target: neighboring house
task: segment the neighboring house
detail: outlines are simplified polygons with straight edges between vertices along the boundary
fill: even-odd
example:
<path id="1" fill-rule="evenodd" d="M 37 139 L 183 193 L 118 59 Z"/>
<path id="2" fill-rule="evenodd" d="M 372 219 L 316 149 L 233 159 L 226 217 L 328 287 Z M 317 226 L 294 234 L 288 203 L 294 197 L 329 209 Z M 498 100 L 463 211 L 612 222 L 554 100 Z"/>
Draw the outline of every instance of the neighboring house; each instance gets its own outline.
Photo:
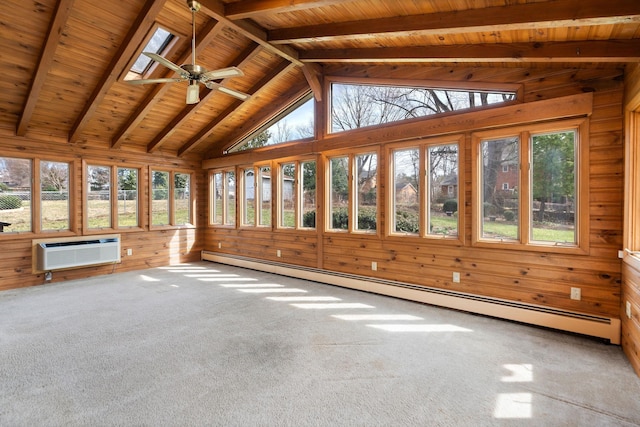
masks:
<path id="1" fill-rule="evenodd" d="M 396 203 L 405 204 L 413 204 L 417 203 L 418 199 L 418 193 L 416 188 L 410 183 L 397 183 L 395 187 L 395 199 Z"/>
<path id="2" fill-rule="evenodd" d="M 441 192 L 444 195 L 449 198 L 457 198 L 458 194 L 458 178 L 457 174 L 453 175 L 450 175 L 444 178 L 440 184 Z"/>
<path id="3" fill-rule="evenodd" d="M 506 191 L 513 192 L 517 189 L 518 183 L 518 166 L 517 162 L 513 161 L 505 161 L 498 167 L 496 182 L 495 191 Z"/>

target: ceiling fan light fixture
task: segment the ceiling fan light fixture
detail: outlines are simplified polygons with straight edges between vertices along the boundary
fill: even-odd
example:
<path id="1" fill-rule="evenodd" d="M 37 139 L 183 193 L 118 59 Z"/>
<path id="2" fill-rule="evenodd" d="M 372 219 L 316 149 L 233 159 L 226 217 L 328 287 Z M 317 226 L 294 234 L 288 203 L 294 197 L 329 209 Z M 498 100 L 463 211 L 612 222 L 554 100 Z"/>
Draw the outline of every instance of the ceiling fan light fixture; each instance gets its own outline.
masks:
<path id="1" fill-rule="evenodd" d="M 187 86 L 186 99 L 186 104 L 196 104 L 200 101 L 199 94 L 199 86 L 197 81 L 193 80 L 190 80 L 188 88 Z"/>

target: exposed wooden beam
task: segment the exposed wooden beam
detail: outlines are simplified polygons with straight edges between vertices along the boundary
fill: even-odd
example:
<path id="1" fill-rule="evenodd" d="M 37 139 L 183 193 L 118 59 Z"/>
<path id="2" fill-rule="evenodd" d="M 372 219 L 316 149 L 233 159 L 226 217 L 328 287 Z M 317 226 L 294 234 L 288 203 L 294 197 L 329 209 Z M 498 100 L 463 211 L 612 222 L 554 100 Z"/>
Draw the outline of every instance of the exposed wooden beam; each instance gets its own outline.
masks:
<path id="1" fill-rule="evenodd" d="M 175 117 L 171 121 L 163 130 L 159 132 L 153 140 L 147 145 L 147 151 L 150 153 L 157 149 L 181 126 L 200 108 L 205 105 L 207 100 L 219 91 L 206 89 L 201 94 L 201 101 L 196 104 L 186 105 L 184 109 Z M 253 43 L 245 49 L 235 58 L 229 66 L 243 67 L 247 63 L 257 54 L 260 49 L 260 47 Z M 237 101 L 241 103 L 244 101 Z"/>
<path id="2" fill-rule="evenodd" d="M 192 138 L 179 149 L 178 156 L 182 156 L 192 150 L 212 133 L 215 127 L 242 105 L 242 101 L 237 100 L 232 104 L 222 113 L 215 119 L 209 123 Z M 275 79 L 289 72 L 294 65 L 286 61 L 282 61 L 278 66 L 274 68 L 266 75 L 250 88 L 247 93 L 253 96 L 266 87 Z"/>
<path id="3" fill-rule="evenodd" d="M 314 97 L 318 102 L 322 101 L 323 88 L 321 79 L 323 74 L 322 71 L 322 67 L 317 64 L 311 63 L 306 63 L 302 68 L 305 77 L 314 95 Z"/>
<path id="4" fill-rule="evenodd" d="M 171 87 L 169 84 L 156 84 L 136 110 L 129 118 L 125 124 L 120 128 L 112 139 L 111 144 L 111 148 L 119 148 L 128 136 L 142 121 L 146 116 Z M 224 25 L 212 19 L 207 22 L 205 26 L 199 33 L 196 39 L 196 55 L 224 30 Z M 181 64 L 190 62 L 191 53 L 191 45 L 190 45 L 175 63 Z M 169 70 L 161 77 L 170 77 L 174 75 L 174 71 Z"/>
<path id="5" fill-rule="evenodd" d="M 136 20 L 132 23 L 129 31 L 122 42 L 118 50 L 106 68 L 99 82 L 90 96 L 83 109 L 71 129 L 68 139 L 70 143 L 75 143 L 79 138 L 94 113 L 112 85 L 116 80 L 153 24 L 158 14 L 164 6 L 166 0 L 147 0 Z"/>
<path id="6" fill-rule="evenodd" d="M 338 49 L 334 50 L 312 50 L 300 52 L 300 59 L 305 62 L 334 62 L 399 63 L 403 62 L 422 63 L 449 62 L 612 62 L 640 62 L 640 40 L 627 40 L 560 42 L 468 45 L 389 48 Z"/>
<path id="7" fill-rule="evenodd" d="M 228 18 L 225 13 L 225 5 L 218 0 L 200 0 L 203 12 L 226 25 L 246 37 L 262 46 L 266 50 L 287 60 L 299 66 L 303 65 L 298 58 L 298 52 L 288 46 L 275 46 L 267 41 L 267 34 L 266 30 L 247 20 L 238 20 L 234 21 Z"/>
<path id="8" fill-rule="evenodd" d="M 274 44 L 289 43 L 302 43 L 334 39 L 378 37 L 382 34 L 432 34 L 443 35 L 470 32 L 499 31 L 576 26 L 607 25 L 640 21 L 640 3 L 636 0 L 623 0 L 606 2 L 601 0 L 558 0 L 551 2 L 541 2 L 521 4 L 510 4 L 506 6 L 471 9 L 457 11 L 393 17 L 288 28 L 270 30 L 268 40 Z"/>
<path id="9" fill-rule="evenodd" d="M 51 65 L 65 25 L 70 13 L 74 0 L 59 0 L 53 13 L 53 17 L 50 24 L 44 46 L 40 55 L 34 76 L 33 76 L 16 130 L 16 135 L 20 136 L 24 136 L 32 116 L 42 88 Z"/>
<path id="10" fill-rule="evenodd" d="M 233 20 L 240 19 L 250 18 L 256 15 L 267 13 L 279 13 L 295 11 L 325 6 L 333 4 L 343 4 L 346 0 L 245 0 L 241 2 L 232 3 L 225 5 L 225 13 L 228 18 Z"/>

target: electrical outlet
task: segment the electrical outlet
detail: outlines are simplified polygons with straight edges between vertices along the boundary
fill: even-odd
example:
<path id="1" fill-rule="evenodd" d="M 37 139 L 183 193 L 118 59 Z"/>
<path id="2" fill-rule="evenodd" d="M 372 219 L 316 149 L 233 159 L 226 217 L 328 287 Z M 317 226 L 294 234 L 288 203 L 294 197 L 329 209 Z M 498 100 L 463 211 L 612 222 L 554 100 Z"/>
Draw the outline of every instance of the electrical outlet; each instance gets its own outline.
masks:
<path id="1" fill-rule="evenodd" d="M 371 267 L 372 271 L 377 271 L 377 262 L 373 261 L 371 263 Z"/>
<path id="2" fill-rule="evenodd" d="M 570 298 L 573 300 L 581 300 L 581 288 L 572 287 L 571 289 Z"/>
<path id="3" fill-rule="evenodd" d="M 132 248 L 128 248 L 126 252 L 127 254 L 127 256 L 132 256 Z"/>
<path id="4" fill-rule="evenodd" d="M 631 318 L 631 303 L 628 301 L 626 301 L 626 316 L 629 318 Z"/>
<path id="5" fill-rule="evenodd" d="M 218 249 L 221 249 L 222 247 L 222 243 L 220 242 L 218 242 Z"/>
<path id="6" fill-rule="evenodd" d="M 277 257 L 281 257 L 282 255 L 281 254 L 281 250 L 277 250 Z"/>
<path id="7" fill-rule="evenodd" d="M 50 272 L 45 272 L 45 280 L 47 281 L 51 281 L 52 279 L 52 272 L 48 271 Z"/>
<path id="8" fill-rule="evenodd" d="M 454 283 L 460 283 L 460 273 L 458 272 L 453 272 L 452 279 Z"/>

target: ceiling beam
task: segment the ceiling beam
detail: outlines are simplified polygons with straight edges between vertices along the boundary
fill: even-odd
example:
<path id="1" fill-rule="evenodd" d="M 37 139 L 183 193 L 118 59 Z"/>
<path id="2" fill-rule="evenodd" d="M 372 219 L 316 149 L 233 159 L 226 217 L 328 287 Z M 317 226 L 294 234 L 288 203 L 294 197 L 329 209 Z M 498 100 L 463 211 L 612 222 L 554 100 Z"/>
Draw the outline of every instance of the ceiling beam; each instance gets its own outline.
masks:
<path id="1" fill-rule="evenodd" d="M 128 136 L 142 121 L 146 116 L 169 90 L 171 86 L 168 84 L 155 84 L 153 89 L 145 98 L 135 111 L 128 119 L 126 123 L 120 128 L 112 139 L 111 144 L 111 148 L 119 148 Z M 223 24 L 211 19 L 205 25 L 198 35 L 196 45 L 196 55 L 212 42 L 212 40 L 220 34 L 224 28 Z M 191 45 L 190 45 L 175 63 L 180 64 L 189 63 L 191 55 Z M 162 77 L 168 78 L 174 75 L 173 70 L 167 70 Z"/>
<path id="2" fill-rule="evenodd" d="M 409 62 L 413 63 L 462 62 L 577 62 L 640 62 L 640 41 L 636 40 L 627 40 L 560 42 L 496 44 L 408 47 L 320 50 L 301 51 L 300 60 L 307 62 L 340 63 L 340 62 L 397 63 Z"/>
<path id="3" fill-rule="evenodd" d="M 207 100 L 214 94 L 220 92 L 216 89 L 212 90 L 206 89 L 201 94 L 201 101 L 196 104 L 186 105 L 180 113 L 175 117 L 171 121 L 163 130 L 159 132 L 156 136 L 147 146 L 147 152 L 151 153 L 157 149 L 181 126 L 200 108 L 206 104 Z M 251 61 L 252 58 L 260 51 L 260 47 L 253 43 L 247 47 L 227 66 L 235 66 L 241 68 Z M 224 82 L 226 78 L 221 81 Z M 244 101 L 237 101 L 241 103 Z"/>
<path id="4" fill-rule="evenodd" d="M 227 17 L 232 20 L 243 19 L 267 13 L 281 13 L 301 10 L 325 6 L 335 4 L 343 4 L 346 0 L 245 0 L 241 2 L 227 4 L 224 9 Z"/>
<path id="5" fill-rule="evenodd" d="M 495 32 L 513 30 L 601 25 L 636 22 L 640 21 L 640 2 L 633 0 L 604 1 L 600 0 L 558 0 L 550 2 L 540 2 L 446 12 L 427 14 L 402 16 L 278 29 L 269 31 L 268 41 L 275 44 L 290 43 L 304 43 L 335 39 L 372 38 L 384 34 L 400 35 L 409 33 L 423 35 L 440 35 L 446 38 L 447 34 L 478 32 Z"/>
<path id="6" fill-rule="evenodd" d="M 248 20 L 232 20 L 227 17 L 225 13 L 225 6 L 220 0 L 200 0 L 202 11 L 217 20 L 263 47 L 264 49 L 293 63 L 299 66 L 303 66 L 302 62 L 298 60 L 298 52 L 288 46 L 275 46 L 267 41 L 267 31 Z"/>
<path id="7" fill-rule="evenodd" d="M 237 100 L 215 119 L 208 124 L 202 129 L 192 138 L 179 149 L 178 156 L 182 156 L 192 150 L 212 133 L 215 127 L 242 105 L 242 101 Z M 261 90 L 268 86 L 272 81 L 288 73 L 294 65 L 286 61 L 281 61 L 279 65 L 275 67 L 259 81 L 250 88 L 247 92 L 250 95 L 255 95 Z"/>
<path id="8" fill-rule="evenodd" d="M 63 30 L 68 19 L 74 0 L 59 0 L 56 5 L 40 57 L 39 58 L 35 73 L 32 79 L 22 111 L 21 115 L 16 128 L 16 135 L 24 137 L 36 106 L 42 88 L 53 60 L 55 52 L 61 38 Z"/>
<path id="9" fill-rule="evenodd" d="M 323 94 L 322 85 L 322 80 L 323 72 L 322 67 L 317 64 L 311 63 L 306 63 L 302 68 L 305 77 L 314 95 L 314 97 L 318 102 L 322 101 L 322 92 Z"/>
<path id="10" fill-rule="evenodd" d="M 137 48 L 153 25 L 157 16 L 164 6 L 166 0 L 147 0 L 142 10 L 135 20 L 131 25 L 130 30 L 122 41 L 120 47 L 112 58 L 105 71 L 94 90 L 87 101 L 82 111 L 72 127 L 68 137 L 69 142 L 73 143 L 77 142 L 80 136 L 96 110 L 106 95 L 111 86 L 116 82 L 123 69 L 131 58 Z"/>

